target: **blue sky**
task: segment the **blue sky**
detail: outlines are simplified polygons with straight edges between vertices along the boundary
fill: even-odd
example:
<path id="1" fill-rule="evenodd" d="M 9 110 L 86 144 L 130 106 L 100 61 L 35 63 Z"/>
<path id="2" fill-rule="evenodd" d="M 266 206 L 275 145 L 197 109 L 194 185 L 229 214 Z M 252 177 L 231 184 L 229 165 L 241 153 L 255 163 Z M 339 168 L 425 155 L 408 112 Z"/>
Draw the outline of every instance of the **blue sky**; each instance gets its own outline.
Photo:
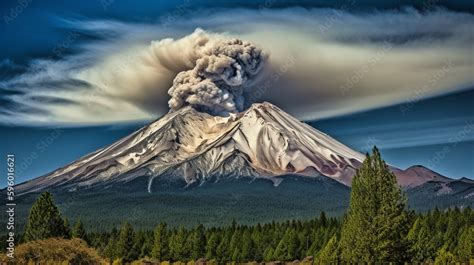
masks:
<path id="1" fill-rule="evenodd" d="M 196 28 L 202 28 L 210 38 L 232 36 L 255 42 L 271 55 L 270 72 L 280 76 L 256 101 L 270 101 L 355 149 L 362 151 L 375 144 L 380 148 L 387 162 L 403 168 L 416 164 L 423 164 L 442 174 L 455 178 L 464 177 L 474 178 L 474 134 L 472 42 L 473 6 L 469 1 L 436 1 L 436 5 L 421 2 L 414 5 L 408 1 L 258 1 L 170 1 L 160 3 L 103 0 L 66 3 L 62 1 L 1 1 L 0 42 L 0 132 L 1 156 L 14 152 L 21 169 L 16 180 L 21 181 L 44 174 L 122 137 L 167 111 L 167 90 L 175 72 L 163 66 L 154 69 L 171 74 L 158 76 L 145 75 L 142 64 L 135 66 L 136 54 L 148 56 L 150 51 L 178 61 L 176 47 L 188 40 Z M 158 41 L 170 37 L 175 38 L 166 45 Z M 106 88 L 97 87 L 106 80 Z M 1 178 L 0 187 L 6 183 Z"/>

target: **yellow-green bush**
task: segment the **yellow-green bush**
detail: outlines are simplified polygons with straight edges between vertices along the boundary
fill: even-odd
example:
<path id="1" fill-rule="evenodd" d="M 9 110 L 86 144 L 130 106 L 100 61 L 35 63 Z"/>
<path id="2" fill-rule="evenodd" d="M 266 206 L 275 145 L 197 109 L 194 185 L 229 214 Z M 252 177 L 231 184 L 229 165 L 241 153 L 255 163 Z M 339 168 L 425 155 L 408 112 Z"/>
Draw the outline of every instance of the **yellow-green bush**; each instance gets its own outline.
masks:
<path id="1" fill-rule="evenodd" d="M 87 246 L 86 242 L 81 239 L 76 238 L 72 239 L 54 238 L 32 241 L 17 246 L 15 250 L 15 264 L 81 264 L 106 264 L 102 258 L 98 254 L 96 250 Z M 10 262 L 10 260 L 6 260 L 2 256 L 2 262 Z"/>

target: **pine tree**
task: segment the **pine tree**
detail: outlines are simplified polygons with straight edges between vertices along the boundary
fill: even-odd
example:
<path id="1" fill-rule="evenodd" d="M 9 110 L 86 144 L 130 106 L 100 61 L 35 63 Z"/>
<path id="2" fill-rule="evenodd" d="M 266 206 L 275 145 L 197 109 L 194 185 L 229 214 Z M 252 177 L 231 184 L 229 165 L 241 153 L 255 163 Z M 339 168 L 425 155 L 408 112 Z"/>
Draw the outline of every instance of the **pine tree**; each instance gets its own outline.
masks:
<path id="1" fill-rule="evenodd" d="M 342 260 L 348 262 L 384 262 L 395 261 L 399 262 L 408 261 L 408 242 L 406 238 L 410 223 L 410 215 L 407 209 L 405 196 L 396 181 L 395 175 L 390 171 L 385 163 L 381 158 L 379 151 L 374 147 L 372 155 L 368 155 L 354 177 L 352 184 L 350 206 L 342 227 L 340 245 Z"/>
<path id="2" fill-rule="evenodd" d="M 196 227 L 196 228 L 193 232 L 192 231 L 190 243 L 191 241 L 191 251 L 190 256 L 191 260 L 196 260 L 202 257 L 204 257 L 205 253 L 206 239 L 204 233 L 204 226 L 201 224 Z"/>
<path id="3" fill-rule="evenodd" d="M 461 217 L 461 213 L 459 209 L 458 208 L 454 208 L 454 210 L 449 210 L 450 213 L 448 217 L 447 225 L 443 240 L 443 244 L 449 251 L 449 249 L 453 249 L 455 248 L 455 244 L 460 235 L 460 233 L 459 235 L 462 220 Z"/>
<path id="4" fill-rule="evenodd" d="M 170 258 L 174 261 L 183 261 L 183 262 L 187 260 L 186 254 L 186 248 L 185 246 L 187 235 L 185 228 L 181 226 L 178 230 L 177 232 L 175 229 L 169 239 L 169 248 Z"/>
<path id="5" fill-rule="evenodd" d="M 153 233 L 147 233 L 149 232 L 145 233 L 145 239 L 140 251 L 140 258 L 143 258 L 152 256 L 153 241 L 153 237 L 154 237 Z"/>
<path id="6" fill-rule="evenodd" d="M 205 250 L 206 250 L 206 254 L 205 256 L 207 260 L 211 260 L 212 259 L 217 258 L 217 248 L 219 243 L 218 239 L 219 240 L 217 233 L 212 233 L 208 241 L 207 239 Z"/>
<path id="7" fill-rule="evenodd" d="M 254 251 L 253 256 L 255 260 L 259 261 L 263 260 L 263 255 L 265 248 L 264 236 L 263 235 L 262 226 L 258 222 L 257 226 L 252 229 L 251 239 L 252 241 Z"/>
<path id="8" fill-rule="evenodd" d="M 107 244 L 104 250 L 104 255 L 109 259 L 110 263 L 116 258 L 118 257 L 117 244 L 117 236 L 118 238 L 117 232 L 115 227 L 112 231 L 107 243 Z"/>
<path id="9" fill-rule="evenodd" d="M 327 220 L 326 215 L 324 211 L 323 210 L 320 214 L 320 216 L 318 220 L 320 225 L 324 227 L 327 226 L 328 221 Z"/>
<path id="10" fill-rule="evenodd" d="M 80 238 L 88 242 L 87 235 L 82 222 L 81 220 L 78 220 L 74 226 L 72 233 L 72 237 L 76 238 Z"/>
<path id="11" fill-rule="evenodd" d="M 274 250 L 273 250 L 272 246 L 268 246 L 265 250 L 263 255 L 264 259 L 265 262 L 269 262 L 275 260 L 274 254 Z"/>
<path id="12" fill-rule="evenodd" d="M 125 222 L 122 226 L 119 233 L 117 244 L 117 254 L 119 258 L 123 258 L 123 260 L 128 261 L 130 261 L 134 259 L 130 256 L 132 256 L 132 252 L 134 243 L 134 233 L 132 225 L 129 222 Z"/>
<path id="13" fill-rule="evenodd" d="M 298 242 L 297 236 L 295 231 L 293 228 L 289 227 L 286 232 L 282 239 L 279 243 L 274 252 L 273 255 L 276 259 L 283 261 L 288 261 L 293 260 L 297 258 Z"/>
<path id="14" fill-rule="evenodd" d="M 408 234 L 408 238 L 410 245 L 410 254 L 412 262 L 417 263 L 425 262 L 431 259 L 434 255 L 436 251 L 436 247 L 434 246 L 432 241 L 432 237 L 428 223 L 423 217 L 418 217 L 410 230 Z"/>
<path id="15" fill-rule="evenodd" d="M 338 244 L 336 236 L 333 236 L 328 242 L 324 248 L 321 251 L 318 256 L 319 265 L 320 264 L 337 264 L 338 260 L 337 258 L 338 250 Z"/>
<path id="16" fill-rule="evenodd" d="M 168 248 L 167 235 L 166 224 L 162 223 L 155 228 L 154 233 L 154 239 L 152 251 L 152 257 L 162 261 L 166 260 L 168 257 Z"/>
<path id="17" fill-rule="evenodd" d="M 471 225 L 463 228 L 459 240 L 455 253 L 456 255 L 457 261 L 464 262 L 467 264 L 470 262 L 470 259 L 474 259 L 474 227 L 471 223 Z"/>
<path id="18" fill-rule="evenodd" d="M 225 263 L 225 262 L 230 260 L 229 250 L 230 248 L 229 246 L 233 232 L 232 231 L 228 226 L 223 232 L 224 234 L 217 248 L 216 252 L 219 263 Z"/>
<path id="19" fill-rule="evenodd" d="M 251 234 L 249 230 L 247 229 L 246 229 L 243 234 L 242 239 L 242 244 L 240 256 L 240 260 L 243 261 L 250 261 L 253 257 L 253 252 L 254 246 L 252 240 Z"/>
<path id="20" fill-rule="evenodd" d="M 312 242 L 306 254 L 308 256 L 316 256 L 316 254 L 320 251 L 323 246 L 324 240 L 325 235 L 324 237 L 325 232 L 327 229 L 319 226 L 319 227 L 316 228 L 316 230 L 312 232 L 311 237 L 311 242 Z"/>
<path id="21" fill-rule="evenodd" d="M 145 239 L 145 235 L 143 231 L 139 231 L 137 232 L 136 232 L 133 240 L 133 244 L 132 249 L 129 253 L 128 256 L 129 260 L 137 260 L 140 256 L 143 245 L 144 247 Z"/>
<path id="22" fill-rule="evenodd" d="M 52 195 L 48 192 L 43 192 L 39 197 L 32 206 L 30 210 L 26 227 L 23 238 L 24 242 L 35 240 L 44 239 L 52 237 L 68 237 L 68 230 L 65 226 L 65 222 L 62 218 L 60 213 L 57 207 L 54 203 Z"/>
<path id="23" fill-rule="evenodd" d="M 241 240 L 242 232 L 240 229 L 236 229 L 235 220 L 234 220 L 232 225 L 233 229 L 232 229 L 234 232 L 231 238 L 228 251 L 228 257 L 233 261 L 239 261 L 240 253 L 240 249 L 242 244 Z"/>

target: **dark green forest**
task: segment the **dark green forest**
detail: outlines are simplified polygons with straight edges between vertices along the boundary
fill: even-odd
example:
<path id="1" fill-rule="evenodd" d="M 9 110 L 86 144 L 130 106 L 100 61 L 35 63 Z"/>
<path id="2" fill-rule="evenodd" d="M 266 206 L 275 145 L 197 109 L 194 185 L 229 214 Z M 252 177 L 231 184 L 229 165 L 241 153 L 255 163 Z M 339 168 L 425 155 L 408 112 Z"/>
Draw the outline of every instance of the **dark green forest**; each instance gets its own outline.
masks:
<path id="1" fill-rule="evenodd" d="M 279 261 L 286 262 L 298 260 L 313 261 L 319 264 L 336 263 L 380 263 L 395 262 L 447 264 L 458 262 L 468 264 L 474 260 L 474 211 L 470 208 L 434 209 L 425 213 L 417 213 L 408 208 L 406 195 L 397 184 L 395 176 L 389 171 L 378 150 L 374 148 L 372 155 L 368 155 L 353 180 L 348 212 L 341 218 L 329 217 L 323 212 L 313 214 L 319 217 L 309 220 L 291 220 L 252 225 L 238 224 L 234 221 L 224 226 L 206 226 L 202 224 L 189 228 L 158 222 L 153 230 L 136 229 L 126 220 L 122 225 L 107 232 L 87 231 L 80 220 L 71 225 L 67 218 L 63 218 L 50 193 L 46 192 L 41 195 L 32 206 L 19 248 L 19 258 L 23 261 L 34 262 L 66 260 L 73 264 L 76 259 L 90 259 L 90 264 L 115 262 L 120 264 L 134 262 L 141 264 L 166 261 L 173 262 L 187 262 L 205 259 L 208 263 L 219 264 L 234 262 L 238 263 Z M 47 241 L 62 237 L 65 241 Z M 68 250 L 58 254 L 61 249 L 67 246 Z"/>
<path id="2" fill-rule="evenodd" d="M 121 228 L 107 233 L 95 233 L 87 234 L 86 241 L 104 256 L 111 260 L 118 259 L 129 261 L 149 257 L 158 260 L 181 261 L 185 262 L 202 258 L 209 260 L 215 260 L 219 263 L 233 262 L 264 261 L 286 261 L 301 260 L 311 255 L 321 262 L 338 261 L 338 252 L 344 250 L 338 248 L 338 240 L 341 234 L 341 222 L 333 218 L 328 218 L 322 213 L 320 217 L 309 221 L 290 221 L 251 226 L 232 224 L 226 227 L 214 228 L 205 228 L 201 225 L 193 229 L 177 228 L 170 229 L 164 224 L 158 225 L 154 231 L 136 231 L 126 222 Z M 409 230 L 407 238 L 409 245 L 406 251 L 408 260 L 415 262 L 433 262 L 438 258 L 451 258 L 452 260 L 468 262 L 472 255 L 472 247 L 474 212 L 470 209 L 461 210 L 454 209 L 443 212 L 435 210 L 423 215 L 416 215 L 412 217 L 414 221 Z"/>
<path id="3" fill-rule="evenodd" d="M 233 224 L 223 227 L 206 228 L 200 225 L 192 229 L 178 228 L 170 228 L 164 223 L 159 224 L 153 231 L 147 230 L 136 230 L 128 223 L 124 223 L 120 228 L 107 232 L 98 232 L 87 233 L 79 221 L 62 236 L 66 238 L 77 237 L 85 240 L 90 247 L 95 248 L 102 257 L 108 261 L 118 260 L 125 261 L 140 260 L 179 261 L 186 262 L 203 258 L 207 260 L 214 260 L 218 263 L 258 261 L 285 261 L 302 260 L 310 255 L 320 262 L 336 262 L 340 254 L 339 239 L 341 235 L 341 220 L 334 218 L 327 218 L 323 212 L 320 217 L 309 221 L 298 221 L 276 222 L 252 226 Z M 469 258 L 473 259 L 474 212 L 469 208 L 462 210 L 456 208 L 442 211 L 436 209 L 425 214 L 414 214 L 411 218 L 411 225 L 407 235 L 407 239 L 410 245 L 407 251 L 409 259 L 413 262 L 431 262 L 445 260 L 469 262 Z"/>

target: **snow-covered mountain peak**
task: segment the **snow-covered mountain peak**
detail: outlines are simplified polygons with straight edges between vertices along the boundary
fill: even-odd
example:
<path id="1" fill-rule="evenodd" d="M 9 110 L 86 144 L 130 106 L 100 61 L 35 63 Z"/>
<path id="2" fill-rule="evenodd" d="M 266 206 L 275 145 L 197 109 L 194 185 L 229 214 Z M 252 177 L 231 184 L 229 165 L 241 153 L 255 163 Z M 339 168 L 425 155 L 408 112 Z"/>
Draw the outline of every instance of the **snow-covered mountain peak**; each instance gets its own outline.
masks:
<path id="1" fill-rule="evenodd" d="M 38 191 L 53 187 L 73 190 L 94 187 L 105 187 L 145 177 L 148 181 L 148 191 L 152 191 L 153 183 L 159 178 L 184 180 L 188 185 L 228 177 L 249 177 L 270 179 L 276 185 L 281 182 L 281 176 L 290 174 L 308 177 L 326 176 L 334 179 L 346 185 L 350 185 L 353 176 L 365 157 L 329 136 L 298 120 L 270 103 L 265 102 L 253 105 L 243 112 L 222 117 L 200 112 L 189 106 L 170 113 L 105 148 L 101 149 L 49 174 L 19 185 L 17 189 L 20 193 Z"/>

